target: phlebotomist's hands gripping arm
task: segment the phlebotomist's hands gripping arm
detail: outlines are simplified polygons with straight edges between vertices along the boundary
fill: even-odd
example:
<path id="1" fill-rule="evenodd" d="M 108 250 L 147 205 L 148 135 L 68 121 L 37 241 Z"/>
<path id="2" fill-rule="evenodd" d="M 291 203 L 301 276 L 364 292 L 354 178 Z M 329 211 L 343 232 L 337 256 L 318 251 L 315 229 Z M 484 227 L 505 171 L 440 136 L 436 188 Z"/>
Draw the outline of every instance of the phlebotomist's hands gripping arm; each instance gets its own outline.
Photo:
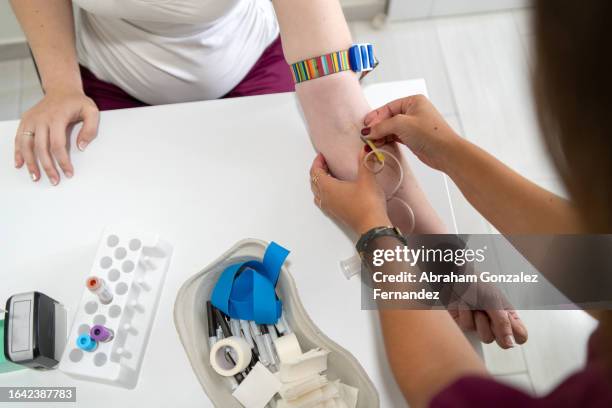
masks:
<path id="1" fill-rule="evenodd" d="M 424 163 L 449 175 L 474 207 L 503 234 L 529 234 L 578 233 L 582 228 L 574 207 L 570 202 L 547 191 L 526 179 L 483 150 L 456 134 L 445 121 L 428 99 L 423 96 L 412 96 L 394 101 L 368 114 L 365 119 L 368 137 L 379 145 L 388 142 L 399 142 L 409 147 Z"/>
<path id="2" fill-rule="evenodd" d="M 355 158 L 363 145 L 359 138 L 365 116 L 370 110 L 359 83 L 358 74 L 351 71 L 345 71 L 296 84 L 296 89 L 308 126 L 310 136 L 317 150 L 324 156 L 332 174 L 342 180 L 354 180 L 357 173 L 357 165 Z M 306 1 L 284 0 L 273 0 L 276 13 L 279 21 L 285 57 L 289 64 L 337 51 L 346 50 L 353 44 L 351 35 L 338 0 L 310 0 Z M 411 183 L 412 176 L 410 170 L 404 163 L 405 182 L 397 193 L 398 197 L 410 204 L 416 215 L 417 227 L 441 233 L 445 232 L 445 227 L 420 191 L 416 183 Z M 390 214 L 391 218 L 398 227 L 408 229 L 403 209 L 393 208 Z M 402 157 L 397 146 L 390 146 L 391 152 L 401 160 Z M 388 183 L 396 183 L 395 174 L 389 174 Z"/>
<path id="3" fill-rule="evenodd" d="M 83 126 L 77 137 L 76 144 L 81 151 L 96 137 L 99 118 L 99 112 L 94 102 L 84 94 L 76 54 L 74 24 L 72 10 L 72 2 L 68 0 L 12 0 L 11 3 L 32 50 L 42 81 L 42 85 L 45 95 L 41 101 L 24 113 L 15 138 L 15 167 L 20 168 L 25 164 L 33 181 L 39 181 L 41 174 L 40 165 L 52 184 L 56 185 L 60 180 L 59 167 L 66 177 L 71 177 L 74 173 L 68 150 L 69 141 L 68 137 L 71 125 L 83 120 Z"/>
<path id="4" fill-rule="evenodd" d="M 448 313 L 443 310 L 392 310 L 381 308 L 379 312 L 387 354 L 395 378 L 406 399 L 411 407 L 425 407 L 438 392 L 462 376 L 471 375 L 487 375 L 484 366 Z M 358 169 L 358 175 L 355 181 L 341 181 L 328 174 L 328 166 L 321 154 L 317 156 L 311 169 L 312 188 L 316 203 L 328 214 L 336 218 L 357 233 L 362 234 L 373 228 L 391 225 L 387 215 L 385 195 L 374 176 L 365 166 L 361 165 L 365 155 L 363 150 L 359 157 L 353 157 L 354 164 Z M 429 232 L 422 230 L 416 232 L 425 233 Z M 354 200 L 357 195 L 360 199 Z"/>

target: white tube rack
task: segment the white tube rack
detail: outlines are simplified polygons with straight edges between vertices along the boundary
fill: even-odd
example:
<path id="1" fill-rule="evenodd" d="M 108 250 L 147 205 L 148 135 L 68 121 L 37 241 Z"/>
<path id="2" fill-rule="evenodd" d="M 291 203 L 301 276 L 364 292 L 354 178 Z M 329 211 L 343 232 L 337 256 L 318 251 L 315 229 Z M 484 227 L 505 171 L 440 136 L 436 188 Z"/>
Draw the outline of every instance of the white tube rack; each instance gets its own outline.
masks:
<path id="1" fill-rule="evenodd" d="M 83 278 L 83 294 L 71 327 L 67 344 L 60 362 L 60 370 L 73 377 L 134 389 L 136 385 L 165 278 L 172 254 L 172 247 L 153 234 L 149 235 L 107 230 L 104 234 L 98 248 L 94 263 L 89 274 Z M 76 346 L 77 336 L 88 332 L 94 324 L 101 324 L 114 331 L 114 338 L 108 342 L 99 342 L 96 349 L 92 351 L 84 351 Z M 97 296 L 85 287 L 86 279 L 95 276 L 103 279 L 113 294 L 113 300 L 108 304 L 102 304 Z"/>

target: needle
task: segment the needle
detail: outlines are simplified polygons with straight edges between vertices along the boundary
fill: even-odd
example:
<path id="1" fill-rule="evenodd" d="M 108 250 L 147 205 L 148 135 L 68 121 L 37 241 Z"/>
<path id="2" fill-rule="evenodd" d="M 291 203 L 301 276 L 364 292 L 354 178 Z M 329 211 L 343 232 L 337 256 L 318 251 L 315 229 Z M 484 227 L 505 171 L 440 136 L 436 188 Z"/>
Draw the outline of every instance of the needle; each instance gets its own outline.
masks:
<path id="1" fill-rule="evenodd" d="M 371 140 L 367 139 L 362 136 L 360 136 L 362 141 L 366 144 L 371 148 L 380 164 L 384 164 L 385 157 L 383 153 L 379 150 Z"/>

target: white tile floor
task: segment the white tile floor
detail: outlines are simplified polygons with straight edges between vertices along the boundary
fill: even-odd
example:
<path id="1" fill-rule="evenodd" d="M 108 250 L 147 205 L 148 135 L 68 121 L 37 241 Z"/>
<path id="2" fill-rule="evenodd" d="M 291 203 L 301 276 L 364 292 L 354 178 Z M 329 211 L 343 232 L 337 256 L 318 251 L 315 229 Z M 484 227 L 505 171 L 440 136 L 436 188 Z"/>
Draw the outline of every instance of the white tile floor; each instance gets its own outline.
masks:
<path id="1" fill-rule="evenodd" d="M 396 23 L 392 23 L 378 31 L 365 22 L 352 22 L 351 27 L 356 41 L 374 42 L 382 65 L 365 80 L 370 83 L 422 77 L 426 79 L 431 99 L 455 129 L 471 141 L 485 148 L 530 179 L 560 194 L 564 193 L 541 147 L 528 84 L 532 33 L 527 10 Z M 594 321 L 583 312 L 569 311 L 522 311 L 522 316 L 531 333 L 527 345 L 503 352 L 494 345 L 484 347 L 484 356 L 490 371 L 501 380 L 538 394 L 546 393 L 565 376 L 584 362 L 586 341 L 594 326 Z M 42 95 L 32 62 L 25 60 L 0 62 L 0 120 L 15 119 L 36 102 Z M 486 233 L 495 231 L 467 202 L 451 182 L 451 192 L 458 219 L 458 228 L 460 233 Z"/>

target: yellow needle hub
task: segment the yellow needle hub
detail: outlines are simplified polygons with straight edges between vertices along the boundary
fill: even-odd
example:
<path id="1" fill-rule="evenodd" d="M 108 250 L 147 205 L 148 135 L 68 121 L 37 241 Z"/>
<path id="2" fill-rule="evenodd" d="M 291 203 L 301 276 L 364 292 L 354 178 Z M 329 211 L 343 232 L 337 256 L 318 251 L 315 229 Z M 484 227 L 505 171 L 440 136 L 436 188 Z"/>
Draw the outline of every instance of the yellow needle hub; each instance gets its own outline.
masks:
<path id="1" fill-rule="evenodd" d="M 378 149 L 372 141 L 363 137 L 361 137 L 362 141 L 366 144 L 371 148 L 380 164 L 384 164 L 385 157 L 383 153 Z"/>

